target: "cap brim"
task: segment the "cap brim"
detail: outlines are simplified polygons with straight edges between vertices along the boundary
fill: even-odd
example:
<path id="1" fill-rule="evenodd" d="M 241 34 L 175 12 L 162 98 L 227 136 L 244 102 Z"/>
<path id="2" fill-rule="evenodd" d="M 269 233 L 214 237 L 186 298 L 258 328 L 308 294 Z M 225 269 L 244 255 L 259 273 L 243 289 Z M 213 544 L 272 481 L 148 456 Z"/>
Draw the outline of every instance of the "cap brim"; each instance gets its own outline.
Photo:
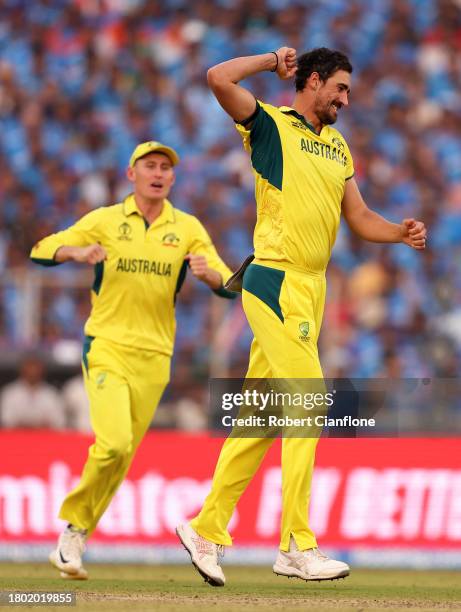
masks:
<path id="1" fill-rule="evenodd" d="M 135 157 L 131 161 L 131 167 L 140 159 L 152 153 L 160 153 L 166 155 L 170 160 L 173 166 L 177 165 L 180 161 L 177 153 L 172 148 L 165 146 L 158 146 L 160 147 L 151 148 L 145 152 L 141 152 Z"/>

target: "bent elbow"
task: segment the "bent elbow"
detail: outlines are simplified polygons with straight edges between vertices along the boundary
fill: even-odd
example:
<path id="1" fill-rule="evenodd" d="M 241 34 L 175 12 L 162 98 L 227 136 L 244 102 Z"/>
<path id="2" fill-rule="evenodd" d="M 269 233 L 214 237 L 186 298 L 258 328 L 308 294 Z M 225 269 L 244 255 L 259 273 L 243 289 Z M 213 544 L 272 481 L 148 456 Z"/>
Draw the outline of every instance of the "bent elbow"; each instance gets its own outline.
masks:
<path id="1" fill-rule="evenodd" d="M 224 82 L 221 71 L 220 71 L 218 66 L 212 66 L 207 72 L 207 81 L 210 88 L 213 92 L 215 92 L 223 87 Z"/>
<path id="2" fill-rule="evenodd" d="M 207 74 L 207 82 L 210 88 L 213 90 L 217 79 L 216 72 L 216 68 L 215 66 L 208 69 Z"/>

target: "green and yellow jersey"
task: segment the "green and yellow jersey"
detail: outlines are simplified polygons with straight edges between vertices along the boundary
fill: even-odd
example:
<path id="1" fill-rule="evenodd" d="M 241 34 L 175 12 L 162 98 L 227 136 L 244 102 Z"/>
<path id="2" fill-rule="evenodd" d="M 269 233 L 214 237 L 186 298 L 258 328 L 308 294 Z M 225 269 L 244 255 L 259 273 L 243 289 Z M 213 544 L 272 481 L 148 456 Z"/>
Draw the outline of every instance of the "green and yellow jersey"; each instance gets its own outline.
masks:
<path id="1" fill-rule="evenodd" d="M 317 273 L 323 273 L 328 263 L 338 230 L 345 183 L 354 173 L 352 158 L 347 144 L 341 134 L 331 126 L 325 126 L 318 135 L 304 117 L 289 107 L 277 107 L 258 101 L 257 112 L 249 129 L 237 123 L 237 128 L 243 138 L 245 149 L 250 152 L 255 181 L 255 193 L 257 208 L 257 220 L 254 232 L 255 261 Z"/>
<path id="2" fill-rule="evenodd" d="M 134 196 L 130 195 L 121 203 L 96 209 L 85 216 L 68 229 L 46 237 L 33 247 L 30 258 L 35 262 L 44 265 L 57 265 L 53 257 L 60 246 L 86 246 L 96 243 L 102 244 L 107 253 L 107 260 L 96 265 L 92 294 L 92 310 L 85 327 L 85 335 L 104 338 L 124 345 L 156 351 L 170 355 L 173 351 L 175 328 L 174 306 L 176 295 L 185 277 L 187 266 L 184 258 L 187 253 L 204 255 L 210 268 L 218 272 L 225 282 L 232 273 L 220 258 L 206 230 L 196 217 L 177 209 L 166 199 L 160 216 L 149 226 L 136 205 Z M 223 298 L 236 296 L 224 290 L 216 290 Z"/>

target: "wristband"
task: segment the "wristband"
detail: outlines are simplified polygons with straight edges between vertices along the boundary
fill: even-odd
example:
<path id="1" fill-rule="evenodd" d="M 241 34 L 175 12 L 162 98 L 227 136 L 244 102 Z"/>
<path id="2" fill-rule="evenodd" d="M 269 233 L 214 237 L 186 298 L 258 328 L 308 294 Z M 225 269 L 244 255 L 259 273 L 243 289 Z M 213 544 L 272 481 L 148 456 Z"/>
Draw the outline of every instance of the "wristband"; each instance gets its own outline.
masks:
<path id="1" fill-rule="evenodd" d="M 272 72 L 276 72 L 276 71 L 278 67 L 279 60 L 278 55 L 276 52 L 272 51 L 271 53 L 273 53 L 275 55 L 276 59 L 276 64 L 274 68 L 274 69 L 269 70 Z"/>

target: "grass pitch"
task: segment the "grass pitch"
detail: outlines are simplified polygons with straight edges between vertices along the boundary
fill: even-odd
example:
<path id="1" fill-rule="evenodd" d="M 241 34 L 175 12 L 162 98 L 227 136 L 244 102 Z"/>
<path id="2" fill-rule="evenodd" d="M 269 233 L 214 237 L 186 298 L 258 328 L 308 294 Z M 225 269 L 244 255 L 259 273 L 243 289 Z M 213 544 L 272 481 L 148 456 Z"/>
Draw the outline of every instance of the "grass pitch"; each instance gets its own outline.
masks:
<path id="1" fill-rule="evenodd" d="M 204 583 L 192 566 L 86 565 L 91 577 L 88 581 L 63 581 L 51 566 L 43 564 L 0 563 L 0 591 L 48 591 L 69 590 L 77 592 L 77 609 L 126 611 L 157 610 L 164 612 L 205 612 L 210 609 L 217 612 L 234 612 L 294 610 L 358 612 L 362 610 L 403 611 L 461 610 L 461 575 L 455 572 L 427 571 L 353 570 L 351 576 L 344 580 L 307 583 L 302 581 L 275 576 L 270 567 L 224 566 L 227 582 L 224 588 L 213 588 Z M 39 606 L 40 610 L 56 610 L 64 608 Z M 13 606 L 22 609 L 26 606 Z"/>

